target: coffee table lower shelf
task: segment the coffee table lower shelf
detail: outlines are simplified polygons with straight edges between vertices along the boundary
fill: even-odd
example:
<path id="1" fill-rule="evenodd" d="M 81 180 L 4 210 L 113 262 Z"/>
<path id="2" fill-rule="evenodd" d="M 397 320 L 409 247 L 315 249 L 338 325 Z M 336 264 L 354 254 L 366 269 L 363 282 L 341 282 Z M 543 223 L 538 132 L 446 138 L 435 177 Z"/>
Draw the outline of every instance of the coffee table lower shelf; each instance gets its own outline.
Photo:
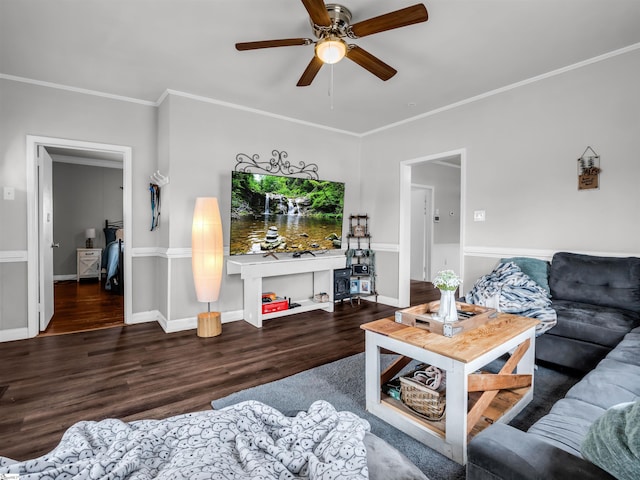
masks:
<path id="1" fill-rule="evenodd" d="M 513 407 L 523 400 L 531 389 L 530 387 L 511 390 L 501 390 L 486 409 L 478 421 L 473 427 L 468 436 L 468 441 L 489 426 L 497 422 L 506 415 L 508 416 Z M 444 440 L 446 432 L 446 424 L 444 419 L 436 421 L 426 419 L 412 410 L 402 402 L 391 397 L 381 392 L 381 404 L 397 413 L 406 417 L 411 421 L 419 424 Z M 474 392 L 469 394 L 469 410 L 473 407 L 480 396 L 482 392 Z"/>

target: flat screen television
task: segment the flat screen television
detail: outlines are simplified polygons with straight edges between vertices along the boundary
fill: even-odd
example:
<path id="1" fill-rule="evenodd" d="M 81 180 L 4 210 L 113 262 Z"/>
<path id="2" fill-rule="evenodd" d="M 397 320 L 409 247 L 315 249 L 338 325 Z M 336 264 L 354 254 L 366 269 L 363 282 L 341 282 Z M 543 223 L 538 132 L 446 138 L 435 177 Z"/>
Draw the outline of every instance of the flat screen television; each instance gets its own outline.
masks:
<path id="1" fill-rule="evenodd" d="M 230 237 L 230 255 L 265 253 L 296 252 L 341 249 L 344 197 L 344 183 L 338 182 L 234 171 L 232 175 Z"/>

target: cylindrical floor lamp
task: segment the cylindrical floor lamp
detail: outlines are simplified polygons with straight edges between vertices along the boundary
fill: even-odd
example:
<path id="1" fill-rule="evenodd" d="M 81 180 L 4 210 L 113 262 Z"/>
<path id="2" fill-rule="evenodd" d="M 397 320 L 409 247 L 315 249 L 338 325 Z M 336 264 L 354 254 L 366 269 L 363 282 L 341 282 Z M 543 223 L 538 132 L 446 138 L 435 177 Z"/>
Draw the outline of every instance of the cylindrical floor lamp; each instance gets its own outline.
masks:
<path id="1" fill-rule="evenodd" d="M 198 314 L 197 336 L 202 337 L 210 337 L 220 335 L 222 331 L 220 312 L 211 312 L 209 303 L 218 301 L 223 268 L 223 240 L 221 218 L 217 198 L 211 197 L 198 197 L 196 201 L 194 211 L 192 229 L 192 267 L 197 298 L 201 302 L 207 302 L 209 311 Z"/>

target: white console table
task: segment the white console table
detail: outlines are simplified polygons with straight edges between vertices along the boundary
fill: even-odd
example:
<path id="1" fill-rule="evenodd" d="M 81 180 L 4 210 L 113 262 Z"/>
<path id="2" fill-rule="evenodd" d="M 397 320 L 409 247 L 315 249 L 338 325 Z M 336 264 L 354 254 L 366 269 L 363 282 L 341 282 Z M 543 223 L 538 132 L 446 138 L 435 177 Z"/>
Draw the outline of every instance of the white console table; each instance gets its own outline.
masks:
<path id="1" fill-rule="evenodd" d="M 318 309 L 333 312 L 334 308 L 333 293 L 333 273 L 335 269 L 345 268 L 345 256 L 342 251 L 339 255 L 326 253 L 313 256 L 307 255 L 298 258 L 294 258 L 288 255 L 280 255 L 280 259 L 276 260 L 271 257 L 251 256 L 233 257 L 227 261 L 227 274 L 240 274 L 243 281 L 244 320 L 261 329 L 263 320 Z M 262 279 L 268 277 L 289 275 L 302 273 L 313 273 L 313 294 L 326 292 L 329 297 L 329 302 L 316 302 L 310 299 L 292 300 L 302 306 L 296 308 L 266 314 L 262 314 Z"/>

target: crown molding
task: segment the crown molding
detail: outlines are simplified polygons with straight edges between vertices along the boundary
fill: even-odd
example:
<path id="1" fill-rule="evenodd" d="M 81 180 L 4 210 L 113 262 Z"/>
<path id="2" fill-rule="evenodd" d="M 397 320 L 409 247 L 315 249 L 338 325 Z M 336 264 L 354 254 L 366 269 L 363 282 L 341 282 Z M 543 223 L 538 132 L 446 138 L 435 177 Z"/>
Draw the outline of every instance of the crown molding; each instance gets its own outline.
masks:
<path id="1" fill-rule="evenodd" d="M 228 102 L 176 90 L 166 89 L 156 102 L 157 107 L 170 95 L 178 96 L 184 98 L 242 111 L 290 122 L 321 129 L 333 132 L 358 137 L 362 136 L 354 132 L 335 128 L 323 125 L 277 114 L 266 111 Z"/>
<path id="2" fill-rule="evenodd" d="M 57 83 L 44 81 L 23 77 L 0 73 L 0 79 L 4 79 L 24 83 L 50 88 L 62 90 L 83 94 L 101 97 L 121 101 L 154 107 L 157 107 L 157 103 L 126 96 L 112 94 L 99 91 L 75 87 Z"/>
<path id="3" fill-rule="evenodd" d="M 361 134 L 361 137 L 363 137 L 422 119 L 478 101 L 524 86 L 578 69 L 624 54 L 640 49 L 640 43 L 636 43 L 595 57 L 539 75 L 492 90 L 433 110 L 428 112 L 380 127 Z"/>
<path id="4" fill-rule="evenodd" d="M 78 93 L 96 96 L 158 108 L 169 94 L 202 102 L 234 109 L 294 123 L 361 138 L 441 113 L 450 110 L 524 86 L 574 70 L 640 49 L 640 42 L 583 61 L 495 89 L 430 111 L 362 133 L 357 133 L 293 118 L 233 103 L 170 89 L 165 90 L 155 102 L 144 100 L 87 89 L 0 73 L 0 79 L 3 79 Z"/>

